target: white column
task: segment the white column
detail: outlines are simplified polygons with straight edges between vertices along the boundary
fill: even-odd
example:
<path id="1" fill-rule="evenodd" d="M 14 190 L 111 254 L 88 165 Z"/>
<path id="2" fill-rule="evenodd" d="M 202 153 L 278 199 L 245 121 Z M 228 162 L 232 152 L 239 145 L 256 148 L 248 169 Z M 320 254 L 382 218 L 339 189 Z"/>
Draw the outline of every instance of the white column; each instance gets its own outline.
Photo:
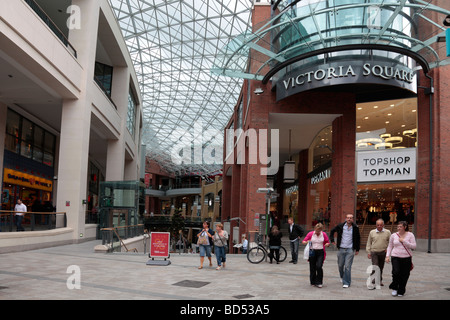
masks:
<path id="1" fill-rule="evenodd" d="M 99 19 L 99 1 L 72 0 L 72 4 L 80 7 L 81 18 L 80 29 L 70 30 L 69 41 L 77 49 L 78 61 L 84 70 L 81 88 L 80 98 L 76 100 L 64 101 L 62 106 L 61 131 L 59 149 L 58 177 L 57 192 L 57 212 L 67 212 L 67 226 L 74 229 L 74 240 L 78 239 L 84 234 L 85 226 L 85 214 L 86 206 L 81 203 L 87 196 L 87 185 L 89 145 L 91 114 L 91 105 L 89 99 L 89 88 L 92 88 L 97 42 L 97 34 Z"/>

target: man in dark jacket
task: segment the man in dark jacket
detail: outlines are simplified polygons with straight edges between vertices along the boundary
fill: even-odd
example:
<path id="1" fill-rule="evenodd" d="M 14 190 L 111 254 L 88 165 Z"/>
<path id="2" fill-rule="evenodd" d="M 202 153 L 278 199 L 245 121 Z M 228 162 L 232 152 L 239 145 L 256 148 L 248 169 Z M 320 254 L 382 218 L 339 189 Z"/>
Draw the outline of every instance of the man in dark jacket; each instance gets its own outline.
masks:
<path id="1" fill-rule="evenodd" d="M 358 226 L 353 222 L 353 215 L 349 213 L 346 217 L 346 222 L 339 224 L 330 231 L 330 239 L 331 243 L 334 243 L 334 235 L 337 231 L 337 247 L 339 251 L 337 255 L 338 261 L 338 266 L 341 280 L 343 284 L 343 288 L 348 288 L 351 283 L 351 269 L 353 261 L 354 255 L 358 255 L 360 248 L 360 234 Z"/>
<path id="2" fill-rule="evenodd" d="M 304 232 L 302 228 L 298 225 L 296 223 L 295 225 L 292 217 L 288 217 L 289 229 L 289 236 L 292 259 L 292 260 L 288 262 L 296 264 L 298 260 L 298 251 L 300 239 L 303 236 Z"/>

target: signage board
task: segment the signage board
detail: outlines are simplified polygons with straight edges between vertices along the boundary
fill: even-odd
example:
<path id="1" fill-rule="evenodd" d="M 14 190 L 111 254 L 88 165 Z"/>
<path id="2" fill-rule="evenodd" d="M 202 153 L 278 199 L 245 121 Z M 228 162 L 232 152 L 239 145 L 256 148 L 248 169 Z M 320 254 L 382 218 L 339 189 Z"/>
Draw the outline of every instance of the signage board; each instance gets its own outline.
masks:
<path id="1" fill-rule="evenodd" d="M 150 245 L 150 257 L 153 258 L 159 257 L 160 258 L 168 258 L 170 255 L 170 249 L 169 251 L 170 245 L 170 233 L 168 232 L 152 232 L 151 234 Z"/>
<path id="2" fill-rule="evenodd" d="M 36 189 L 52 192 L 53 190 L 53 181 L 46 179 L 30 174 L 14 170 L 7 168 L 4 169 L 3 182 L 6 183 Z"/>
<path id="3" fill-rule="evenodd" d="M 357 182 L 363 182 L 402 181 L 412 180 L 416 180 L 416 148 L 404 148 L 402 149 L 394 149 L 379 151 L 363 151 L 357 152 Z"/>
<path id="4" fill-rule="evenodd" d="M 342 61 L 316 65 L 309 65 L 306 67 L 297 68 L 288 73 L 278 80 L 276 84 L 277 101 L 297 93 L 322 87 L 350 84 L 377 84 L 394 86 L 406 89 L 413 92 L 417 92 L 416 83 L 416 75 L 413 70 L 401 64 L 385 61 L 369 60 L 371 61 Z"/>

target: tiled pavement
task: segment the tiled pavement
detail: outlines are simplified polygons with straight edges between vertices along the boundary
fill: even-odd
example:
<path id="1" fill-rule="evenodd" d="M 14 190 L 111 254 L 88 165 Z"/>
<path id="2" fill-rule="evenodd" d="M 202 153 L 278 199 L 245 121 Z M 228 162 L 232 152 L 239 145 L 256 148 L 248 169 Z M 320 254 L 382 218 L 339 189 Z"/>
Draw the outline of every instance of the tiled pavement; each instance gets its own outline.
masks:
<path id="1" fill-rule="evenodd" d="M 322 289 L 309 286 L 309 267 L 307 262 L 302 260 L 296 265 L 287 262 L 290 258 L 278 265 L 265 262 L 255 265 L 248 262 L 245 255 L 228 255 L 226 269 L 215 271 L 216 261 L 213 255 L 213 267 L 209 267 L 206 259 L 204 269 L 198 270 L 199 260 L 198 255 L 172 253 L 169 266 L 147 266 L 148 256 L 142 253 L 94 253 L 93 249 L 99 242 L 91 241 L 86 243 L 15 253 L 0 254 L 0 300 L 193 300 L 222 300 L 231 301 L 290 300 L 435 300 L 450 300 L 450 254 L 415 252 L 413 259 L 415 266 L 407 286 L 407 291 L 404 297 L 392 297 L 388 285 L 391 279 L 391 264 L 386 265 L 384 273 L 385 286 L 378 290 L 368 290 L 366 284 L 369 260 L 363 250 L 355 257 L 352 270 L 352 286 L 345 290 L 339 281 L 335 251 L 328 251 L 324 267 L 324 285 Z M 78 273 L 80 287 L 74 289 Z M 71 271 L 70 266 L 75 266 L 80 273 Z"/>

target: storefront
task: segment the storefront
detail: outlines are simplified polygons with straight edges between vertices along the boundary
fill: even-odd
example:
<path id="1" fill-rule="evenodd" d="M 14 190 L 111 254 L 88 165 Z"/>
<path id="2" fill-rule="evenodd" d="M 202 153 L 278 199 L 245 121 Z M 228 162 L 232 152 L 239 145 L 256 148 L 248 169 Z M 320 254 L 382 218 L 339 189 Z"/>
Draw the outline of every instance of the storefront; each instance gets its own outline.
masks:
<path id="1" fill-rule="evenodd" d="M 296 222 L 310 229 L 319 221 L 331 226 L 344 221 L 347 214 L 353 214 L 360 225 L 371 225 L 380 217 L 389 225 L 405 219 L 411 224 L 421 249 L 439 246 L 444 252 L 450 249 L 450 233 L 439 225 L 448 223 L 448 210 L 442 201 L 448 201 L 441 184 L 443 174 L 449 181 L 450 171 L 444 169 L 447 149 L 445 106 L 450 99 L 446 93 L 446 84 L 449 76 L 445 51 L 438 42 L 443 33 L 438 20 L 450 14 L 449 2 L 437 1 L 425 8 L 410 1 L 394 3 L 343 0 L 339 2 L 317 1 L 299 2 L 281 1 L 277 10 L 269 4 L 255 4 L 254 16 L 258 17 L 251 34 L 241 39 L 239 50 L 231 51 L 219 69 L 225 74 L 232 69 L 234 75 L 239 74 L 238 58 L 245 47 L 249 50 L 249 62 L 239 73 L 245 79 L 240 99 L 235 106 L 245 105 L 242 111 L 237 107 L 227 129 L 244 115 L 243 128 L 276 130 L 280 138 L 278 145 L 268 141 L 267 150 L 271 157 L 278 153 L 280 170 L 272 177 L 259 174 L 266 163 L 236 165 L 225 161 L 224 172 L 231 172 L 224 179 L 224 211 L 232 217 L 239 215 L 244 221 L 252 221 L 256 213 L 264 212 L 264 200 L 255 192 L 258 187 L 264 187 L 269 180 L 282 181 L 283 162 L 296 156 L 296 187 L 277 182 L 275 192 L 283 193 L 283 212 L 293 216 Z M 240 146 L 238 142 L 225 141 L 224 145 Z M 246 229 L 253 233 L 258 226 L 249 225 Z M 427 18 L 418 19 L 417 10 Z M 296 211 L 291 210 L 295 203 Z"/>
<path id="2" fill-rule="evenodd" d="M 56 139 L 54 135 L 12 110 L 8 108 L 5 143 L 2 178 L 2 210 L 13 210 L 18 198 L 21 199 L 28 208 L 28 211 L 38 212 L 47 211 L 53 211 L 52 196 L 53 192 L 54 170 L 55 147 Z"/>

